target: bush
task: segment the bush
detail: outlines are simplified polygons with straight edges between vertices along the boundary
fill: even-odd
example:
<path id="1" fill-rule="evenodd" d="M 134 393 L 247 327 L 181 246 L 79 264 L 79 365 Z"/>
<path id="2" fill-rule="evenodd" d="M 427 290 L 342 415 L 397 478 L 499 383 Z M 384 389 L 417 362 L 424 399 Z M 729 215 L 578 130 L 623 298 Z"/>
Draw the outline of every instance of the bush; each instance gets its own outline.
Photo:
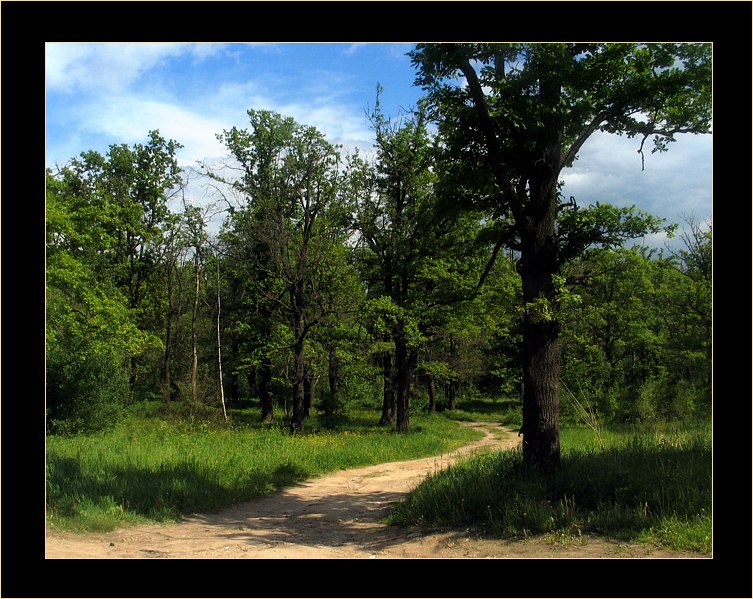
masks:
<path id="1" fill-rule="evenodd" d="M 646 422 L 652 422 L 656 420 L 660 406 L 664 403 L 665 389 L 666 386 L 663 377 L 651 377 L 644 382 L 640 387 L 634 404 L 629 412 L 629 419 L 633 421 Z"/>
<path id="2" fill-rule="evenodd" d="M 58 434 L 71 434 L 93 432 L 110 428 L 122 417 L 129 392 L 128 372 L 120 357 L 113 351 L 90 347 L 84 339 L 68 339 L 51 348 L 47 354 L 46 391 L 48 432 Z"/>

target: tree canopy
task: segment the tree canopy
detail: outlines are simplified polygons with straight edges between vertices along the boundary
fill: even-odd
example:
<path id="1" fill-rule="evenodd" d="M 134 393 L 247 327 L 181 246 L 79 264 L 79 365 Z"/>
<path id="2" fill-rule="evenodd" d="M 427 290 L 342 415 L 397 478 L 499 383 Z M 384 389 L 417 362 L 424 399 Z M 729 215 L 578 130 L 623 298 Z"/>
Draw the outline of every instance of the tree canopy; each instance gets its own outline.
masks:
<path id="1" fill-rule="evenodd" d="M 447 189 L 460 208 L 483 207 L 498 224 L 497 246 L 507 246 L 520 252 L 519 266 L 526 309 L 523 325 L 523 448 L 527 463 L 550 467 L 559 461 L 560 326 L 555 315 L 559 291 L 558 280 L 562 263 L 593 245 L 611 245 L 656 229 L 658 222 L 635 212 L 597 206 L 581 211 L 574 200 L 566 205 L 559 194 L 560 173 L 575 161 L 582 146 L 597 130 L 641 139 L 638 151 L 643 152 L 645 141 L 653 135 L 654 151 L 665 151 L 678 133 L 709 133 L 711 124 L 711 45 L 705 44 L 451 44 L 419 44 L 410 55 L 418 71 L 416 83 L 425 89 L 432 117 L 437 121 L 439 137 L 451 182 Z"/>
<path id="2" fill-rule="evenodd" d="M 110 423 L 127 402 L 159 400 L 164 411 L 185 410 L 194 418 L 224 412 L 226 383 L 229 408 L 258 405 L 264 426 L 282 425 L 300 434 L 313 413 L 335 427 L 354 401 L 374 408 L 374 421 L 408 433 L 411 410 L 453 411 L 484 393 L 520 404 L 526 463 L 547 468 L 558 464 L 560 418 L 573 418 L 572 405 L 560 399 L 560 386 L 587 396 L 601 417 L 618 420 L 682 417 L 709 411 L 711 376 L 711 223 L 688 222 L 675 253 L 624 246 L 650 233 L 675 231 L 675 225 L 631 206 L 585 205 L 562 195 L 562 175 L 596 131 L 632 137 L 640 154 L 668 151 L 679 134 L 711 132 L 711 51 L 708 44 L 418 44 L 410 55 L 425 96 L 416 106 L 390 119 L 381 103 L 381 89 L 368 117 L 374 140 L 373 153 L 344 152 L 317 129 L 270 110 L 249 110 L 247 128 L 235 127 L 216 134 L 228 153 L 225 168 L 198 168 L 197 175 L 220 195 L 212 209 L 224 215 L 218 231 L 209 226 L 210 208 L 170 200 L 186 189 L 175 154 L 181 145 L 151 130 L 144 143 L 112 145 L 105 155 L 87 150 L 62 168 L 46 172 L 48 427 L 53 432 L 91 431 Z"/>

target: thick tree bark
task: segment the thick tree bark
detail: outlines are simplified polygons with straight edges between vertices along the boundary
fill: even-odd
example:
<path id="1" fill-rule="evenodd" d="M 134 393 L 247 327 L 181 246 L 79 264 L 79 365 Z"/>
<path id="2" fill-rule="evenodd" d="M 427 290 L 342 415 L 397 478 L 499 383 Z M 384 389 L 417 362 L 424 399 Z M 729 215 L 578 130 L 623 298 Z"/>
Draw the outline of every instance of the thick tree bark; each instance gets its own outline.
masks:
<path id="1" fill-rule="evenodd" d="M 521 260 L 519 266 L 526 309 L 523 325 L 523 455 L 527 465 L 548 469 L 557 467 L 560 457 L 559 429 L 560 425 L 560 382 L 561 360 L 558 340 L 560 326 L 556 319 L 557 301 L 553 278 L 559 269 L 556 230 L 556 215 L 557 205 L 556 184 L 560 159 L 561 137 L 556 125 L 547 129 L 547 136 L 540 141 L 544 159 L 535 167 L 530 186 L 530 203 L 526 210 L 527 227 L 522 236 Z M 559 88 L 550 82 L 542 83 L 542 94 L 559 95 Z"/>
<path id="2" fill-rule="evenodd" d="M 548 468 L 555 467 L 559 462 L 560 449 L 559 434 L 560 353 L 558 339 L 558 322 L 532 322 L 527 318 L 523 326 L 524 361 L 523 366 L 523 457 L 529 465 Z"/>
<path id="3" fill-rule="evenodd" d="M 391 352 L 385 352 L 383 359 L 383 401 L 382 412 L 379 424 L 383 425 L 390 424 L 394 421 L 395 413 L 395 384 L 393 368 L 393 362 L 394 358 Z"/>

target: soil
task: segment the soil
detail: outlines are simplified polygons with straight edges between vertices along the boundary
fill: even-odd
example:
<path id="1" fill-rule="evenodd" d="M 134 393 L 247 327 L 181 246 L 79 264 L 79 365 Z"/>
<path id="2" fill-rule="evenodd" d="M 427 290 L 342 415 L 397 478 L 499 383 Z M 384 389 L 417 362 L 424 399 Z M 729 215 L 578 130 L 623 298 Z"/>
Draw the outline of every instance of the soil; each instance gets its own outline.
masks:
<path id="1" fill-rule="evenodd" d="M 381 523 L 391 506 L 428 475 L 453 463 L 458 457 L 492 448 L 513 448 L 519 443 L 518 434 L 494 423 L 464 423 L 486 433 L 484 438 L 446 455 L 345 470 L 314 478 L 261 499 L 237 505 L 218 513 L 191 515 L 174 524 L 133 526 L 99 534 L 81 534 L 48 530 L 46 534 L 46 558 L 625 558 L 644 558 L 711 557 L 701 554 L 671 551 L 640 544 L 629 544 L 607 539 L 590 537 L 558 540 L 548 536 L 517 541 L 484 538 L 466 529 L 459 530 L 393 527 Z"/>

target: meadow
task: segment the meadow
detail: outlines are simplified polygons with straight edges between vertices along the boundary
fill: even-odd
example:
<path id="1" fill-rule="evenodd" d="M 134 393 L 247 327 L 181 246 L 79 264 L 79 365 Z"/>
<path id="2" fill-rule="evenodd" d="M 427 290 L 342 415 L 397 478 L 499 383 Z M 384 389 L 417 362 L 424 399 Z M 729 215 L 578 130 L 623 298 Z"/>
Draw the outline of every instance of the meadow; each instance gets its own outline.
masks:
<path id="1" fill-rule="evenodd" d="M 482 420 L 519 427 L 520 411 L 515 401 L 474 398 L 459 402 L 457 410 L 428 415 L 419 402 L 412 416 L 410 434 L 396 434 L 392 428 L 375 425 L 378 414 L 373 406 L 353 406 L 337 430 L 325 428 L 313 415 L 306 432 L 292 435 L 281 425 L 261 426 L 258 407 L 233 410 L 231 425 L 162 414 L 157 404 L 140 404 L 124 422 L 109 432 L 68 437 L 50 435 L 47 439 L 47 526 L 74 531 L 106 531 L 131 523 L 176 521 L 184 514 L 214 510 L 262 496 L 316 475 L 353 467 L 447 453 L 480 437 L 478 432 L 458 425 L 458 421 Z M 389 524 L 469 527 L 493 537 L 522 539 L 544 535 L 554 543 L 586 542 L 591 534 L 675 549 L 709 553 L 712 548 L 711 423 L 702 422 L 603 425 L 598 432 L 577 423 L 564 424 L 561 435 L 562 455 L 560 469 L 548 474 L 527 470 L 519 451 L 479 453 L 425 479 L 388 517 Z"/>
<path id="2" fill-rule="evenodd" d="M 175 521 L 182 515 L 199 511 L 215 511 L 238 502 L 254 499 L 313 476 L 341 469 L 446 453 L 479 438 L 481 434 L 437 415 L 413 415 L 411 433 L 398 435 L 392 428 L 375 426 L 378 415 L 372 410 L 353 408 L 346 423 L 336 430 L 329 430 L 319 425 L 315 416 L 307 422 L 308 432 L 291 435 L 282 425 L 269 427 L 260 425 L 258 408 L 235 410 L 231 426 L 201 420 L 187 421 L 161 416 L 155 406 L 141 405 L 112 431 L 68 437 L 49 435 L 47 439 L 47 519 L 49 527 L 78 531 L 107 531 L 129 523 Z"/>

